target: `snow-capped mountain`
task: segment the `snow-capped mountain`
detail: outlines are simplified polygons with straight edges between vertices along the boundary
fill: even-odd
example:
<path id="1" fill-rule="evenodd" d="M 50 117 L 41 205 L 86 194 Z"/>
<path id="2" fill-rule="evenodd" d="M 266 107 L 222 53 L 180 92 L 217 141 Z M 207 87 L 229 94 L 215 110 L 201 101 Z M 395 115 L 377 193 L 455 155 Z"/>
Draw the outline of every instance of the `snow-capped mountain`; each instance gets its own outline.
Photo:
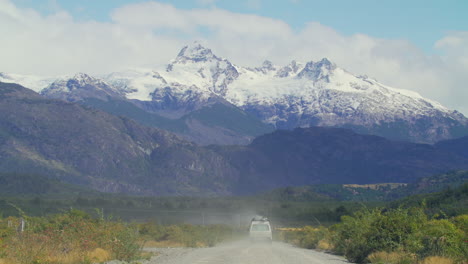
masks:
<path id="1" fill-rule="evenodd" d="M 285 66 L 278 66 L 267 60 L 260 67 L 248 68 L 235 65 L 226 59 L 215 55 L 211 50 L 197 43 L 183 47 L 176 57 L 167 66 L 153 69 L 136 69 L 100 76 L 101 80 L 81 73 L 71 78 L 62 78 L 53 82 L 49 79 L 17 78 L 17 82 L 28 87 L 32 86 L 46 96 L 74 101 L 89 97 L 104 99 L 108 97 L 125 98 L 144 110 L 171 118 L 180 118 L 192 112 L 217 103 L 236 106 L 246 112 L 279 129 L 292 129 L 297 127 L 328 126 L 352 128 L 359 132 L 380 135 L 388 138 L 432 143 L 439 140 L 468 135 L 468 119 L 459 112 L 451 110 L 436 102 L 425 98 L 415 92 L 389 87 L 369 77 L 353 75 L 325 58 L 319 61 L 311 61 L 303 63 L 294 61 Z M 11 82 L 16 79 L 10 75 L 2 74 L 0 81 L 7 79 Z M 50 84 L 44 89 L 38 88 L 48 80 Z"/>
<path id="2" fill-rule="evenodd" d="M 178 111 L 179 116 L 198 109 L 213 102 L 224 101 L 228 88 L 239 76 L 236 67 L 227 60 L 214 55 L 211 50 L 197 44 L 192 46 L 186 46 L 179 52 L 178 56 L 163 69 L 157 70 L 149 70 L 141 69 L 118 73 L 113 73 L 104 77 L 104 80 L 121 90 L 127 90 L 127 99 L 151 102 L 150 104 L 141 104 L 146 106 L 147 110 L 162 112 L 166 110 Z"/>
<path id="3" fill-rule="evenodd" d="M 0 72 L 0 82 L 9 83 L 16 83 L 35 91 L 39 93 L 42 90 L 47 87 L 59 77 L 49 77 L 30 75 L 25 75 L 8 73 Z"/>
<path id="4" fill-rule="evenodd" d="M 79 73 L 72 77 L 67 77 L 56 80 L 47 87 L 40 91 L 41 94 L 51 98 L 66 100 L 71 102 L 78 101 L 88 98 L 95 98 L 106 101 L 109 97 L 116 98 L 125 98 L 125 92 L 109 85 L 101 79 L 95 78 L 83 73 Z"/>
<path id="5" fill-rule="evenodd" d="M 350 127 L 362 132 L 380 135 L 396 139 L 404 139 L 422 142 L 431 142 L 460 135 L 455 131 L 468 131 L 468 119 L 458 112 L 449 109 L 434 101 L 424 98 L 415 92 L 390 87 L 365 76 L 356 76 L 339 67 L 325 58 L 317 62 L 311 61 L 304 63 L 293 61 L 288 65 L 280 67 L 266 60 L 261 67 L 247 68 L 237 66 L 225 59 L 217 56 L 209 49 L 195 43 L 183 48 L 174 60 L 164 69 L 147 71 L 143 70 L 126 78 L 124 73 L 115 73 L 104 77 L 107 82 L 127 91 L 127 98 L 153 102 L 152 106 L 161 109 L 185 107 L 188 102 L 192 105 L 191 110 L 215 98 L 221 98 L 260 118 L 263 122 L 271 124 L 280 129 L 291 129 L 296 127 L 327 126 Z"/>

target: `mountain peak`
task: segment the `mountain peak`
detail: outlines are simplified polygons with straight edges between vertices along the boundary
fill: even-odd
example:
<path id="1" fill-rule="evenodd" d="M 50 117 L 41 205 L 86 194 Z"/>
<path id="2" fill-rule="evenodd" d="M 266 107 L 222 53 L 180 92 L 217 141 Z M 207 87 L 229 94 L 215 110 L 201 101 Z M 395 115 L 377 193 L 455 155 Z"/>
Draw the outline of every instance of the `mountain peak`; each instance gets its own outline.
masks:
<path id="1" fill-rule="evenodd" d="M 272 62 L 268 60 L 265 60 L 262 65 L 262 68 L 269 71 L 272 71 L 276 70 L 276 69 Z"/>
<path id="2" fill-rule="evenodd" d="M 95 80 L 97 79 L 85 73 L 80 72 L 76 74 L 71 78 L 70 77 L 69 81 L 72 80 L 77 82 L 81 85 L 91 82 L 97 81 Z"/>
<path id="3" fill-rule="evenodd" d="M 220 60 L 217 56 L 212 53 L 211 49 L 209 49 L 203 46 L 200 43 L 196 42 L 192 43 L 194 44 L 188 45 L 183 47 L 179 53 L 175 61 L 179 63 L 185 63 L 188 61 L 197 62 L 208 61 L 213 59 Z"/>
<path id="4" fill-rule="evenodd" d="M 329 82 L 329 78 L 328 77 L 330 72 L 336 69 L 336 65 L 330 61 L 326 58 L 323 58 L 323 59 L 317 62 L 315 62 L 311 61 L 307 63 L 302 71 L 297 75 L 300 79 L 305 77 L 311 79 L 315 81 L 322 79 L 328 82 Z"/>
<path id="5" fill-rule="evenodd" d="M 292 60 L 289 64 L 283 67 L 278 70 L 275 76 L 280 78 L 284 78 L 288 77 L 292 74 L 296 74 L 298 71 L 300 67 L 300 65 L 294 60 Z"/>
<path id="6" fill-rule="evenodd" d="M 85 73 L 81 72 L 77 73 L 73 76 L 73 79 L 90 79 L 93 78 L 89 75 Z"/>
<path id="7" fill-rule="evenodd" d="M 334 64 L 326 58 L 322 58 L 322 60 L 317 63 L 321 65 L 327 65 L 325 66 L 330 67 L 334 66 Z"/>
<path id="8" fill-rule="evenodd" d="M 123 92 L 114 87 L 109 86 L 106 82 L 98 78 L 93 77 L 85 73 L 80 72 L 71 77 L 57 80 L 41 91 L 41 94 L 52 98 L 70 101 L 79 101 L 88 98 L 96 98 L 105 100 L 109 97 L 123 97 Z"/>
<path id="9" fill-rule="evenodd" d="M 66 80 L 66 86 L 72 89 L 78 87 L 82 87 L 86 85 L 93 85 L 102 86 L 106 85 L 102 80 L 94 77 L 82 72 L 76 73 L 73 77 Z"/>
<path id="10" fill-rule="evenodd" d="M 271 71 L 276 71 L 276 68 L 271 61 L 267 60 L 265 60 L 262 64 L 262 66 L 261 67 L 257 67 L 253 69 L 252 70 L 266 74 Z"/>

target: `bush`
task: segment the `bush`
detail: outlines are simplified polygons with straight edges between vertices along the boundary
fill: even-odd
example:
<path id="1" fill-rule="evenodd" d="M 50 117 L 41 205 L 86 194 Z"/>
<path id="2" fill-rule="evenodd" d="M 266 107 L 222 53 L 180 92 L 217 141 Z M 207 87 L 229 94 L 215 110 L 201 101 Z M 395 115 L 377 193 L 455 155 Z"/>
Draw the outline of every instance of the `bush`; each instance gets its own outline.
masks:
<path id="1" fill-rule="evenodd" d="M 287 243 L 288 243 L 299 246 L 300 244 L 300 238 L 302 233 L 302 229 L 288 228 L 290 229 L 287 229 L 279 230 L 278 239 Z"/>
<path id="2" fill-rule="evenodd" d="M 435 256 L 439 256 L 457 258 L 462 258 L 468 256 L 468 247 L 464 240 L 466 237 L 466 229 L 463 231 L 457 228 L 457 226 L 448 220 L 443 219 L 441 220 L 432 220 L 426 223 L 422 228 L 419 236 L 422 246 L 417 253 L 422 257 Z"/>
<path id="3" fill-rule="evenodd" d="M 415 256 L 420 259 L 430 256 L 436 256 L 447 257 L 453 260 L 461 262 L 468 254 L 467 236 L 466 231 L 468 217 L 464 215 L 449 220 L 445 219 L 437 220 L 428 220 L 422 208 L 403 209 L 381 210 L 377 209 L 360 211 L 353 216 L 344 216 L 341 223 L 332 227 L 332 243 L 336 252 L 344 255 L 349 261 L 363 263 L 368 259 L 376 263 L 388 261 L 390 263 L 413 263 L 412 257 Z M 394 258 L 391 262 L 388 258 Z"/>
<path id="4" fill-rule="evenodd" d="M 180 244 L 189 247 L 199 247 L 212 246 L 231 237 L 232 233 L 232 229 L 230 227 L 221 225 L 198 226 L 187 224 L 179 225 L 163 226 L 152 223 L 145 223 L 140 225 L 139 226 L 139 231 L 141 236 L 148 240 L 152 240 L 158 242 L 172 242 L 172 244 Z"/>
<path id="5" fill-rule="evenodd" d="M 100 261 L 113 259 L 126 260 L 132 260 L 138 257 L 140 248 L 137 242 L 137 233 L 135 229 L 123 223 L 92 219 L 89 215 L 83 212 L 75 210 L 72 210 L 66 213 L 47 217 L 35 218 L 26 217 L 26 228 L 24 232 L 20 233 L 15 232 L 17 224 L 2 230 L 5 220 L 0 223 L 2 234 L 3 247 L 1 252 L 8 263 L 23 263 L 27 264 L 36 263 L 60 264 L 75 263 L 91 263 L 95 257 Z M 14 219 L 10 220 L 18 224 L 19 219 Z"/>
<path id="6" fill-rule="evenodd" d="M 377 210 L 371 211 L 361 211 L 356 213 L 354 217 L 348 216 L 342 216 L 342 223 L 336 225 L 332 227 L 334 234 L 332 239 L 336 252 L 343 255 L 352 262 L 357 262 L 362 263 L 373 251 L 380 251 L 380 249 L 374 250 L 375 245 L 370 244 L 369 237 L 374 233 L 372 225 L 377 218 L 381 217 L 381 213 Z"/>
<path id="7" fill-rule="evenodd" d="M 315 228 L 308 226 L 306 227 L 305 227 L 301 233 L 299 240 L 299 246 L 306 248 L 312 249 L 316 249 L 318 246 L 319 242 L 323 240 L 328 234 L 328 229 L 324 227 Z"/>

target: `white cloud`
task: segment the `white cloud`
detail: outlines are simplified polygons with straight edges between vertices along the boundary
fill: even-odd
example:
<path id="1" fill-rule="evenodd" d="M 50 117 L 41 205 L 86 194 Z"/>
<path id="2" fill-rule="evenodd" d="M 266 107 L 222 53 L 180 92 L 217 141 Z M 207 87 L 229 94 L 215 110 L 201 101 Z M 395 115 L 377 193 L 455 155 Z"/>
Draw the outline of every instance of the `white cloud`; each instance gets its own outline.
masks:
<path id="1" fill-rule="evenodd" d="M 111 13 L 112 22 L 76 21 L 68 13 L 59 10 L 52 16 L 43 16 L 33 10 L 18 8 L 7 0 L 0 0 L 0 32 L 2 39 L 0 53 L 0 71 L 36 74 L 72 74 L 79 71 L 94 73 L 105 73 L 130 67 L 158 65 L 166 63 L 175 56 L 183 45 L 198 40 L 211 48 L 216 54 L 228 58 L 233 62 L 242 66 L 256 66 L 267 58 L 278 64 L 285 64 L 294 59 L 300 61 L 319 60 L 325 56 L 350 72 L 371 76 L 388 85 L 417 91 L 425 96 L 468 114 L 468 106 L 465 101 L 468 96 L 466 85 L 468 81 L 468 32 L 452 32 L 435 44 L 441 55 L 428 55 L 407 41 L 376 38 L 362 34 L 344 35 L 331 28 L 315 22 L 309 23 L 298 33 L 283 21 L 255 15 L 235 13 L 214 7 L 189 10 L 178 9 L 171 5 L 157 2 L 147 2 L 122 6 Z"/>
<path id="2" fill-rule="evenodd" d="M 447 36 L 436 42 L 435 47 L 440 50 L 443 55 L 440 57 L 442 72 L 437 75 L 439 80 L 444 86 L 439 87 L 438 91 L 443 99 L 441 101 L 454 106 L 454 108 L 462 112 L 467 116 L 468 116 L 468 54 L 468 31 L 462 32 L 450 32 Z"/>

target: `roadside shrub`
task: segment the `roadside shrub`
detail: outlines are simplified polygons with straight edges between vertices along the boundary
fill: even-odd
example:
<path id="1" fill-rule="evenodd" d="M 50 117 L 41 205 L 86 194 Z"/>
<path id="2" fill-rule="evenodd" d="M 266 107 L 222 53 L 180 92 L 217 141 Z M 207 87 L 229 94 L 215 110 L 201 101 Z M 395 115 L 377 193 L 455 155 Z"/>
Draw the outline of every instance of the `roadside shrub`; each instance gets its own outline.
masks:
<path id="1" fill-rule="evenodd" d="M 351 262 L 363 263 L 367 261 L 374 263 L 414 263 L 419 259 L 434 256 L 445 257 L 457 263 L 465 263 L 468 252 L 467 236 L 468 216 L 464 215 L 451 219 L 429 220 L 421 208 L 399 209 L 381 210 L 377 209 L 360 211 L 351 216 L 342 216 L 342 222 L 330 228 L 333 247 L 335 252 L 343 255 Z"/>
<path id="2" fill-rule="evenodd" d="M 100 237 L 107 240 L 101 242 L 104 249 L 109 249 L 111 253 L 112 258 L 115 259 L 128 261 L 136 259 L 139 255 L 141 249 L 141 245 L 139 243 L 139 237 L 136 228 L 131 227 L 121 223 L 107 223 L 107 228 L 110 232 L 106 234 L 101 233 Z"/>
<path id="3" fill-rule="evenodd" d="M 464 236 L 463 240 L 466 241 L 468 241 L 468 232 L 467 234 L 468 226 L 468 215 L 459 215 L 461 216 L 457 216 L 449 220 L 459 229 L 459 230 L 463 232 L 463 236 Z"/>
<path id="4" fill-rule="evenodd" d="M 328 238 L 324 238 L 326 239 L 323 239 L 318 242 L 317 249 L 327 251 L 332 251 L 333 249 L 333 245 Z"/>
<path id="5" fill-rule="evenodd" d="M 164 237 L 163 235 L 164 240 L 168 240 L 173 241 L 184 243 L 185 242 L 184 235 L 182 228 L 180 226 L 173 225 L 166 227 Z"/>
<path id="6" fill-rule="evenodd" d="M 139 234 L 146 240 L 161 242 L 169 242 L 165 244 L 171 244 L 176 245 L 180 244 L 187 247 L 211 247 L 231 237 L 232 233 L 232 229 L 230 227 L 222 225 L 217 225 L 199 226 L 187 224 L 166 226 L 158 225 L 154 223 L 145 223 L 139 225 Z"/>
<path id="7" fill-rule="evenodd" d="M 299 246 L 305 248 L 311 249 L 315 249 L 330 250 L 332 247 L 330 240 L 330 234 L 329 230 L 325 227 L 321 226 L 317 228 L 310 226 L 306 226 L 302 228 L 285 228 L 279 231 L 279 239 L 285 242 Z"/>
<path id="8" fill-rule="evenodd" d="M 278 235 L 278 239 L 287 243 L 288 243 L 299 246 L 300 244 L 300 238 L 302 231 L 302 229 L 290 228 L 291 229 L 284 230 L 280 230 Z"/>
<path id="9" fill-rule="evenodd" d="M 457 228 L 457 226 L 448 220 L 443 219 L 441 220 L 432 220 L 428 222 L 422 227 L 419 238 L 422 244 L 421 248 L 417 253 L 422 257 L 434 256 L 451 257 L 456 259 L 460 259 L 468 256 L 468 246 L 464 239 L 466 239 L 466 231 Z"/>
<path id="10" fill-rule="evenodd" d="M 404 249 L 408 247 L 419 247 L 416 245 L 412 245 L 414 241 L 410 239 L 414 233 L 418 231 L 427 220 L 425 215 L 422 209 L 394 209 L 383 212 L 379 209 L 376 209 L 357 212 L 354 216 L 343 216 L 342 223 L 338 224 L 333 227 L 334 232 L 333 241 L 337 252 L 343 254 L 346 258 L 352 262 L 362 263 L 366 261 L 367 257 L 374 252 L 385 251 L 389 252 L 400 251 L 405 251 Z"/>
<path id="11" fill-rule="evenodd" d="M 151 222 L 147 222 L 138 225 L 139 234 L 145 239 L 158 241 L 163 240 L 165 235 L 166 235 L 164 231 L 164 227 L 157 224 L 158 223 Z"/>
<path id="12" fill-rule="evenodd" d="M 318 246 L 319 242 L 325 238 L 328 234 L 328 229 L 324 227 L 315 228 L 308 226 L 306 226 L 301 233 L 299 245 L 302 247 L 312 249 L 316 249 Z"/>
<path id="13" fill-rule="evenodd" d="M 138 257 L 140 248 L 137 242 L 138 235 L 135 229 L 121 222 L 113 222 L 91 218 L 88 214 L 75 210 L 70 210 L 69 212 L 53 216 L 37 218 L 26 217 L 26 227 L 25 231 L 20 233 L 16 231 L 17 224 L 8 227 L 8 232 L 2 232 L 2 234 L 8 234 L 2 237 L 2 258 L 4 258 L 6 263 L 15 264 L 29 264 L 33 263 L 62 264 L 91 263 L 96 261 L 101 261 L 113 259 L 126 260 L 132 260 Z M 12 219 L 16 224 L 20 221 L 17 219 Z"/>
<path id="14" fill-rule="evenodd" d="M 343 216 L 341 223 L 332 227 L 334 234 L 332 239 L 336 252 L 345 256 L 349 261 L 354 262 L 362 263 L 366 258 L 369 255 L 374 251 L 372 245 L 368 244 L 368 238 L 372 233 L 372 223 L 376 218 L 380 216 L 380 212 L 376 210 L 371 211 L 361 211 L 356 213 L 354 217 L 348 216 Z"/>

